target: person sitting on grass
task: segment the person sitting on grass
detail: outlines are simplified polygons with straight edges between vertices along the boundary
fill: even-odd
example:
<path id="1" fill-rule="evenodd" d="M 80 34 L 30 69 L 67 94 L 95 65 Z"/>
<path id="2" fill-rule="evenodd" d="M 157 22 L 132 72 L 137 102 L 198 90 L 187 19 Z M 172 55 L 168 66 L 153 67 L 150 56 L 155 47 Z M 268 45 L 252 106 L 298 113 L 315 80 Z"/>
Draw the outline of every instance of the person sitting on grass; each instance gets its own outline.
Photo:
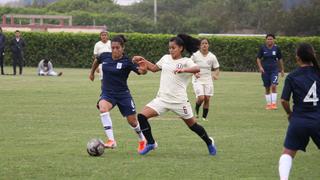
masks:
<path id="1" fill-rule="evenodd" d="M 44 58 L 46 59 L 43 59 L 39 62 L 38 67 L 38 75 L 41 76 L 60 76 L 64 73 L 61 72 L 57 73 L 53 70 L 53 66 L 51 62 L 48 58 Z"/>

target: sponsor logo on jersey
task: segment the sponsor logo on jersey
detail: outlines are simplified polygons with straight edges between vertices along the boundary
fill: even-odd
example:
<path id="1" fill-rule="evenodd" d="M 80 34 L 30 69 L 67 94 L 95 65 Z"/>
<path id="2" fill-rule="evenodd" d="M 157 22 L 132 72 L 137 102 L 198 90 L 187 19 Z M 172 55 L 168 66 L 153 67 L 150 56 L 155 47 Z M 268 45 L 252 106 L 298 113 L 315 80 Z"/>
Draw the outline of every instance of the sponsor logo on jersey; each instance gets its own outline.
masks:
<path id="1" fill-rule="evenodd" d="M 183 67 L 184 66 L 180 63 L 177 64 L 177 69 L 182 69 Z"/>
<path id="2" fill-rule="evenodd" d="M 122 63 L 117 63 L 117 64 L 116 68 L 119 69 L 123 68 L 122 67 Z"/>
<path id="3" fill-rule="evenodd" d="M 276 51 L 272 51 L 272 55 L 276 55 Z"/>

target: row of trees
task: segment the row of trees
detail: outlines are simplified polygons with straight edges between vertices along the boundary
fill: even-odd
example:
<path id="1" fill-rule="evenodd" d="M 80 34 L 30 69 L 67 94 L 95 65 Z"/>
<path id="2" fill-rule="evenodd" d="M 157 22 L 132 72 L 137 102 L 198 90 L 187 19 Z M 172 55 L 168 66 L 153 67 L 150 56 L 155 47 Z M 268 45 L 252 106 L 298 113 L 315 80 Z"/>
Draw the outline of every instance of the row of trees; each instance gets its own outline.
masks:
<path id="1" fill-rule="evenodd" d="M 181 0 L 177 1 L 167 0 L 157 0 L 157 24 L 154 23 L 154 0 L 144 0 L 131 6 L 120 6 L 116 4 L 111 0 L 58 0 L 49 4 L 42 2 L 46 0 L 38 0 L 41 5 L 46 4 L 44 7 L 34 3 L 30 7 L 22 8 L 12 8 L 4 7 L 0 9 L 0 14 L 9 13 L 38 14 L 62 14 L 73 15 L 74 25 L 107 25 L 110 31 L 117 32 L 167 33 L 173 34 L 182 32 L 189 33 L 262 33 L 271 32 L 284 35 L 320 35 L 320 0 L 224 0 Z M 299 5 L 297 6 L 283 6 L 288 3 L 296 2 L 292 5 Z"/>

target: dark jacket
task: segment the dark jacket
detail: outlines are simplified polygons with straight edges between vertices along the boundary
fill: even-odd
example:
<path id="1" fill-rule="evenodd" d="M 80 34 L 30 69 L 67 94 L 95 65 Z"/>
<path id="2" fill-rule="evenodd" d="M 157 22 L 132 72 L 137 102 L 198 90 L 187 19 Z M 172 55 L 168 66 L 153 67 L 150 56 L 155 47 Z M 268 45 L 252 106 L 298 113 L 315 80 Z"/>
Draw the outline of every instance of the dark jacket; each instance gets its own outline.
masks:
<path id="1" fill-rule="evenodd" d="M 17 38 L 13 38 L 11 42 L 11 50 L 13 54 L 19 54 L 21 53 L 22 55 L 23 51 L 24 47 L 25 47 L 25 43 L 23 39 L 21 38 L 20 37 L 19 42 L 15 39 Z"/>
<path id="2" fill-rule="evenodd" d="M 5 48 L 5 41 L 6 39 L 3 33 L 0 33 L 0 53 L 3 53 Z"/>

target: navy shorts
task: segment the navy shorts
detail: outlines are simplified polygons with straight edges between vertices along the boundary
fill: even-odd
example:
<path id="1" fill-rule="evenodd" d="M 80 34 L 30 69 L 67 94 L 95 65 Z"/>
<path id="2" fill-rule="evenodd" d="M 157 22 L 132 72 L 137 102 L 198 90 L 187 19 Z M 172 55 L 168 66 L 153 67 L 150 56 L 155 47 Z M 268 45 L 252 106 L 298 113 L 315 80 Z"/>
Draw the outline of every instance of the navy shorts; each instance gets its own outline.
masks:
<path id="1" fill-rule="evenodd" d="M 320 149 L 320 124 L 319 120 L 315 121 L 311 121 L 310 119 L 292 118 L 291 117 L 290 123 L 288 127 L 286 136 L 284 144 L 284 147 L 291 150 L 299 150 L 306 151 L 306 148 L 309 142 L 310 137 L 319 149 Z"/>
<path id="2" fill-rule="evenodd" d="M 262 77 L 264 87 L 269 87 L 274 84 L 274 85 L 278 85 L 278 71 L 270 71 L 272 72 L 265 71 L 265 72 L 261 74 L 261 79 Z"/>
<path id="3" fill-rule="evenodd" d="M 97 107 L 100 100 L 105 100 L 111 103 L 114 108 L 117 105 L 121 113 L 124 117 L 126 117 L 130 115 L 136 114 L 135 104 L 132 97 L 130 93 L 129 92 L 127 93 L 116 94 L 108 93 L 102 93 L 99 100 L 98 99 Z"/>

